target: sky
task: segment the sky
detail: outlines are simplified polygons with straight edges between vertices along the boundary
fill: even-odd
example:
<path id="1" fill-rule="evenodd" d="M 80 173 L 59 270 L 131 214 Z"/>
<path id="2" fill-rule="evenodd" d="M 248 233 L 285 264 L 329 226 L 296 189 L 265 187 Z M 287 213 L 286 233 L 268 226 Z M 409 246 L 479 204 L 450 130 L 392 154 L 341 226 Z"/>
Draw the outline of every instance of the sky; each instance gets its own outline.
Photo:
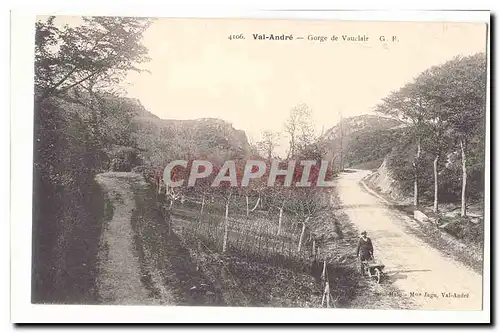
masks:
<path id="1" fill-rule="evenodd" d="M 230 122 L 235 128 L 244 130 L 251 141 L 260 140 L 262 130 L 282 131 L 285 120 L 294 106 L 304 103 L 311 108 L 317 131 L 327 130 L 338 122 L 341 112 L 344 117 L 372 114 L 375 106 L 390 92 L 399 88 L 429 67 L 440 64 L 459 55 L 469 55 L 486 50 L 486 25 L 474 23 L 326 21 L 243 19 L 201 19 L 163 18 L 156 20 L 144 34 L 143 43 L 149 50 L 150 62 L 143 65 L 150 73 L 130 73 L 124 86 L 127 96 L 138 98 L 147 109 L 161 118 L 172 119 L 220 118 Z M 253 34 L 293 35 L 304 40 L 254 40 Z M 358 34 L 370 38 L 365 42 L 342 42 L 342 35 L 357 36 Z M 325 42 L 307 40 L 309 35 L 329 37 Z M 245 40 L 227 39 L 230 34 L 244 34 Z M 279 150 L 286 150 L 286 137 Z M 333 35 L 338 36 L 338 41 L 330 41 Z M 379 36 L 385 36 L 386 42 L 380 41 Z M 396 36 L 397 42 L 392 42 L 392 36 Z"/>
<path id="2" fill-rule="evenodd" d="M 245 130 L 251 140 L 258 140 L 262 130 L 282 131 L 284 122 L 292 107 L 304 102 L 312 109 L 317 131 L 326 130 L 338 122 L 340 112 L 346 117 L 373 113 L 373 108 L 390 92 L 397 89 L 429 67 L 440 64 L 458 55 L 467 55 L 486 51 L 486 28 L 485 24 L 459 23 L 429 23 L 321 21 L 206 19 L 158 19 L 144 35 L 144 43 L 152 60 L 146 67 L 152 72 L 130 76 L 126 88 L 128 95 L 139 99 L 148 110 L 162 118 L 189 119 L 208 117 L 220 118 L 231 122 L 235 128 Z M 254 40 L 253 34 L 292 34 L 306 39 L 292 41 Z M 342 42 L 342 35 L 357 36 L 358 34 L 370 38 L 365 42 Z M 309 35 L 329 37 L 325 42 L 306 40 Z M 229 35 L 243 33 L 245 40 L 228 40 Z M 340 40 L 335 42 L 329 39 L 335 34 Z M 379 36 L 385 36 L 386 42 L 379 41 Z M 397 42 L 392 42 L 392 36 L 396 36 Z"/>

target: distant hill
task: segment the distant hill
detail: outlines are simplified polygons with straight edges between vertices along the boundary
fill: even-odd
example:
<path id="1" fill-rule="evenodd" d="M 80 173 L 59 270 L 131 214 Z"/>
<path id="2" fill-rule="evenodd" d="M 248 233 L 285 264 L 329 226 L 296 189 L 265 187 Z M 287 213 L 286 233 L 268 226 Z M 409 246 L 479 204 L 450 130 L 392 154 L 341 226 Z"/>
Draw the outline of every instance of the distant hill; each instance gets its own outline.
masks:
<path id="1" fill-rule="evenodd" d="M 348 167 L 370 169 L 378 168 L 382 163 L 386 155 L 391 151 L 394 141 L 399 139 L 402 134 L 401 128 L 405 126 L 403 122 L 390 118 L 373 115 L 363 115 L 354 117 L 344 118 L 341 123 L 327 130 L 319 139 L 325 147 L 326 146 L 327 153 L 326 157 L 329 161 L 334 160 L 334 165 L 338 167 L 340 164 L 340 157 L 341 145 L 343 153 L 344 167 Z"/>
<path id="2" fill-rule="evenodd" d="M 176 159 L 206 158 L 216 162 L 222 162 L 228 159 L 246 158 L 253 154 L 245 132 L 234 128 L 230 123 L 220 119 L 212 118 L 205 118 L 189 120 L 162 119 L 148 111 L 137 99 L 103 94 L 98 102 L 92 100 L 88 94 L 81 93 L 77 96 L 71 96 L 66 99 L 57 99 L 57 103 L 66 116 L 72 114 L 87 123 L 95 122 L 95 126 L 101 134 L 98 139 L 102 145 L 101 170 L 129 171 L 135 166 L 143 164 L 156 167 L 164 165 L 166 161 Z M 99 109 L 98 117 L 92 108 Z"/>
<path id="3" fill-rule="evenodd" d="M 145 159 L 153 164 L 163 163 L 167 160 L 172 159 L 205 158 L 221 162 L 228 159 L 248 158 L 251 154 L 251 148 L 246 135 L 244 131 L 235 129 L 230 123 L 220 119 L 212 118 L 205 118 L 189 120 L 162 119 L 143 108 L 137 100 L 139 108 L 132 120 L 135 133 L 134 137 L 139 149 L 143 152 Z"/>

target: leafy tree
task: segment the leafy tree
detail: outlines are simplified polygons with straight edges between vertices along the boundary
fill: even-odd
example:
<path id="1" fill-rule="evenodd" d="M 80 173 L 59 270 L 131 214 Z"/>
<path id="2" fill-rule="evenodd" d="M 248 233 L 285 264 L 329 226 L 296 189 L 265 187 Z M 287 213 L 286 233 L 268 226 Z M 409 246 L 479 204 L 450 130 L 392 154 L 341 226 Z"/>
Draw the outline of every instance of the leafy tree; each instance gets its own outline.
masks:
<path id="1" fill-rule="evenodd" d="M 425 71 L 414 80 L 399 90 L 390 94 L 383 103 L 377 106 L 377 111 L 405 120 L 412 125 L 408 128 L 417 144 L 417 153 L 414 160 L 414 204 L 418 204 L 419 187 L 426 177 L 422 173 L 427 168 L 426 156 L 421 153 L 422 146 L 428 154 L 433 155 L 434 193 L 434 211 L 438 210 L 439 177 L 440 169 L 448 179 L 444 180 L 449 188 L 454 186 L 452 177 L 454 156 L 458 146 L 462 166 L 461 203 L 461 215 L 466 217 L 466 211 L 468 168 L 472 167 L 474 171 L 474 186 L 480 183 L 478 175 L 484 167 L 484 133 L 486 81 L 486 59 L 484 54 L 480 53 L 469 57 L 458 57 L 439 66 L 435 66 Z M 392 165 L 404 163 L 404 160 L 393 158 Z M 469 162 L 467 157 L 471 157 L 474 162 Z M 440 166 L 440 160 L 444 162 L 444 166 Z"/>
<path id="2" fill-rule="evenodd" d="M 65 26 L 61 28 L 56 27 L 54 15 L 46 21 L 36 21 L 35 46 L 35 89 L 36 97 L 42 99 L 52 96 L 60 95 L 76 87 L 83 87 L 89 91 L 104 90 L 110 86 L 115 86 L 130 71 L 143 71 L 136 65 L 150 60 L 147 56 L 147 49 L 141 42 L 143 32 L 152 24 L 150 19 L 123 17 L 83 17 L 83 23 L 79 26 Z"/>
<path id="3" fill-rule="evenodd" d="M 484 53 L 480 53 L 475 55 L 467 57 L 458 57 L 444 64 L 440 69 L 440 96 L 443 107 L 447 109 L 449 113 L 449 124 L 452 130 L 453 138 L 460 148 L 461 155 L 462 171 L 461 212 L 461 216 L 466 216 L 466 197 L 468 166 L 467 156 L 471 154 L 471 142 L 479 139 L 480 142 L 484 142 L 485 120 L 486 92 L 486 57 Z M 479 147 L 482 151 L 480 144 Z"/>
<path id="4" fill-rule="evenodd" d="M 421 143 L 425 130 L 425 122 L 427 107 L 426 101 L 418 87 L 414 82 L 410 82 L 400 89 L 391 93 L 383 99 L 383 102 L 376 107 L 376 111 L 403 121 L 410 125 L 411 135 L 415 138 L 416 144 L 416 151 L 413 163 L 414 172 L 414 204 L 416 207 L 419 203 L 419 173 L 421 153 Z"/>
<path id="5" fill-rule="evenodd" d="M 416 78 L 414 83 L 425 103 L 427 109 L 425 113 L 425 118 L 422 130 L 425 134 L 423 137 L 423 144 L 426 151 L 434 155 L 433 166 L 434 190 L 434 211 L 438 212 L 439 178 L 438 180 L 439 170 L 439 164 L 440 157 L 448 152 L 449 144 L 449 132 L 448 119 L 450 115 L 447 109 L 443 107 L 442 98 L 442 78 L 441 67 L 435 66 L 425 71 Z"/>
<path id="6" fill-rule="evenodd" d="M 120 99 L 112 94 L 118 82 L 130 70 L 140 71 L 136 64 L 146 61 L 146 48 L 141 44 L 142 34 L 149 24 L 149 20 L 129 18 L 99 17 L 84 18 L 80 26 L 57 26 L 55 16 L 36 23 L 35 40 L 35 65 L 34 90 L 35 94 L 34 145 L 33 252 L 35 257 L 45 257 L 45 260 L 34 260 L 33 274 L 34 298 L 46 301 L 50 298 L 70 299 L 80 289 L 91 289 L 76 278 L 81 273 L 72 271 L 71 260 L 82 255 L 80 248 L 87 248 L 93 253 L 92 238 L 81 237 L 82 232 L 95 229 L 93 223 L 99 221 L 97 202 L 102 203 L 99 189 L 94 180 L 95 174 L 102 171 L 106 157 L 103 151 L 116 151 L 118 168 L 128 169 L 129 158 L 135 157 L 134 140 L 130 133 L 134 130 L 131 119 L 138 106 L 129 99 Z M 89 256 L 87 264 L 94 261 Z M 83 240 L 90 243 L 81 244 Z"/>

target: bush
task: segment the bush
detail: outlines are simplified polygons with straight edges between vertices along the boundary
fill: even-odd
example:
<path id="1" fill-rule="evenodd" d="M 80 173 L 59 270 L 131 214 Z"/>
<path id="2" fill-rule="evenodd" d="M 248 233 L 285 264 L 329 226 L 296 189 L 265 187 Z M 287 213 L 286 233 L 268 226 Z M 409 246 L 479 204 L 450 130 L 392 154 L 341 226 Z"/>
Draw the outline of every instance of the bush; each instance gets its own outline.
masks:
<path id="1" fill-rule="evenodd" d="M 378 168 L 382 163 L 385 156 L 391 152 L 395 142 L 401 142 L 402 132 L 398 130 L 383 129 L 372 131 L 362 132 L 351 135 L 346 152 L 345 161 L 347 165 L 357 167 L 364 167 L 369 169 Z"/>
<path id="2" fill-rule="evenodd" d="M 108 162 L 115 170 L 129 171 L 140 162 L 136 150 L 130 147 L 117 146 L 119 142 L 130 141 L 128 139 L 113 143 L 112 140 L 119 138 L 119 133 L 127 133 L 124 129 L 115 129 L 111 132 L 115 136 L 110 136 L 106 123 L 99 123 L 97 111 L 86 107 L 84 103 L 78 103 L 62 98 L 47 98 L 43 102 L 35 101 L 34 135 L 33 206 L 33 246 L 32 301 L 37 302 L 78 302 L 95 303 L 94 289 L 95 267 L 102 223 L 103 199 L 99 188 L 94 180 L 95 175 L 108 167 Z M 110 159 L 105 147 L 121 147 L 115 150 L 115 155 Z"/>
<path id="3" fill-rule="evenodd" d="M 416 152 L 416 144 L 414 139 L 410 136 L 403 136 L 401 141 L 395 145 L 387 156 L 387 166 L 392 176 L 398 183 L 404 194 L 410 196 L 413 194 L 414 179 L 414 170 L 413 163 Z M 438 166 L 439 182 L 439 198 L 441 203 L 454 202 L 459 202 L 461 198 L 462 182 L 462 171 L 459 153 L 455 152 L 440 158 Z M 482 200 L 484 192 L 484 161 L 478 159 L 478 155 L 482 155 L 482 151 L 471 150 L 470 157 L 472 163 L 468 167 L 467 190 L 466 194 L 468 199 L 473 201 Z M 418 171 L 420 200 L 434 200 L 434 175 L 433 164 L 434 156 L 426 151 L 422 148 Z"/>
<path id="4" fill-rule="evenodd" d="M 457 238 L 462 239 L 468 242 L 476 244 L 483 244 L 484 230 L 483 223 L 473 223 L 467 218 L 461 218 L 454 222 L 447 224 L 443 229 L 448 233 L 452 235 Z"/>

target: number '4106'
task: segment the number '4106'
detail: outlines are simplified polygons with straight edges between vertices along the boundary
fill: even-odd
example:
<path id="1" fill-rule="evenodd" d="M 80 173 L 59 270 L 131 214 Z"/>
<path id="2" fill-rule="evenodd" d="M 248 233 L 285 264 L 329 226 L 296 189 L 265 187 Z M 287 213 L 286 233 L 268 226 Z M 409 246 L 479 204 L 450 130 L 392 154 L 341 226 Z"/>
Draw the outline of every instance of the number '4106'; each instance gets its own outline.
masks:
<path id="1" fill-rule="evenodd" d="M 230 34 L 228 38 L 229 40 L 238 39 L 245 39 L 244 35 L 242 34 L 235 35 L 233 34 L 231 36 Z"/>

